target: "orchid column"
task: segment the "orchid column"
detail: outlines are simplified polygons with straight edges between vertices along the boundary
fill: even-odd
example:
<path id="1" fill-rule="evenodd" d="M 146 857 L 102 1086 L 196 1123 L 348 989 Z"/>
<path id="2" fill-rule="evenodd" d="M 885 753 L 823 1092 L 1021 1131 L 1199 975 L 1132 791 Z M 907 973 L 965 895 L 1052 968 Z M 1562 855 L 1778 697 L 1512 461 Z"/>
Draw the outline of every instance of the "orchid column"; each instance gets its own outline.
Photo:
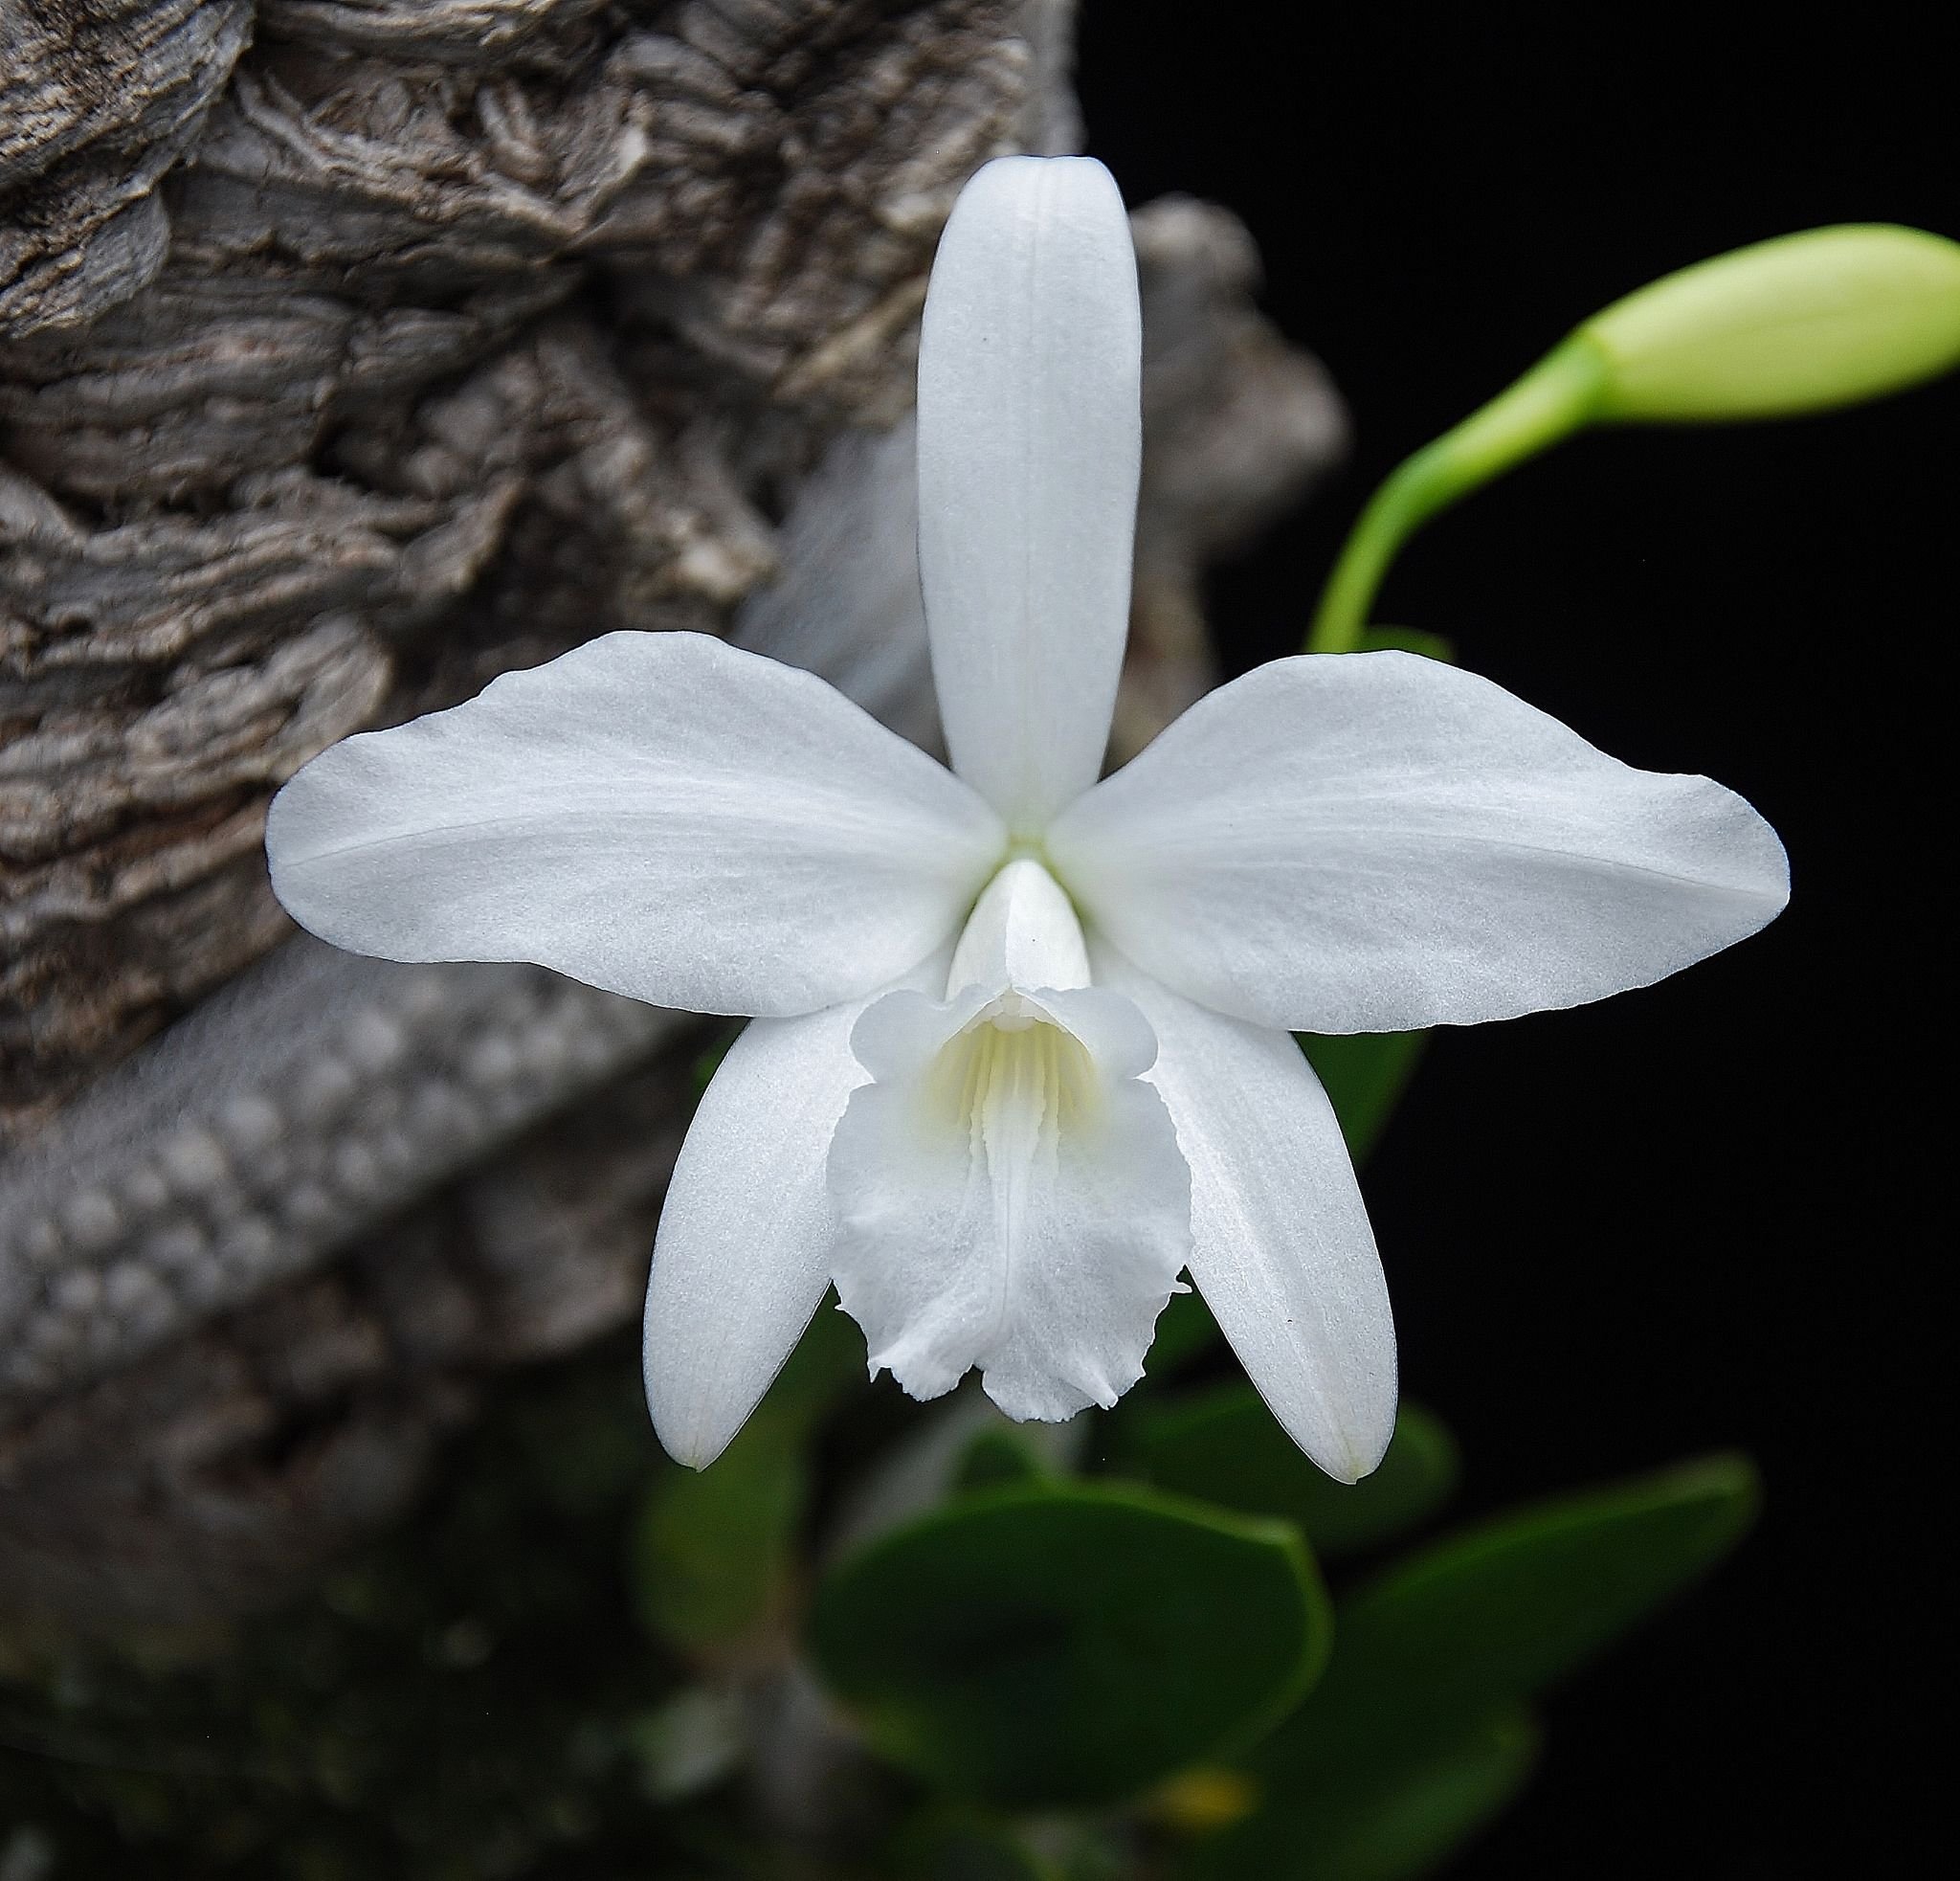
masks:
<path id="1" fill-rule="evenodd" d="M 1005 158 L 981 169 L 958 201 L 936 260 L 922 336 L 919 425 L 922 579 L 950 773 L 809 676 L 697 635 L 614 633 L 409 727 L 353 737 L 308 765 L 276 798 L 267 834 L 276 889 L 297 919 L 330 942 L 395 959 L 528 959 L 630 996 L 701 1012 L 755 1015 L 704 1095 L 677 1165 L 655 1247 L 644 1343 L 648 1395 L 661 1441 L 682 1462 L 707 1465 L 741 1427 L 831 1284 L 866 1332 L 870 1363 L 924 1399 L 975 1370 L 1010 1415 L 1052 1420 L 1114 1400 L 1141 1376 L 1156 1315 L 1187 1269 L 1276 1416 L 1323 1469 L 1352 1482 L 1380 1461 L 1395 1413 L 1393 1335 L 1375 1245 L 1330 1106 L 1290 1035 L 1474 1022 L 1589 1000 L 1656 980 L 1757 929 L 1783 907 L 1788 876 L 1777 838 L 1744 801 L 1708 780 L 1635 772 L 1487 682 L 1399 652 L 1276 661 L 1207 697 L 1121 773 L 1098 783 L 1125 636 L 1140 440 L 1138 294 L 1126 216 L 1108 172 L 1085 159 Z"/>

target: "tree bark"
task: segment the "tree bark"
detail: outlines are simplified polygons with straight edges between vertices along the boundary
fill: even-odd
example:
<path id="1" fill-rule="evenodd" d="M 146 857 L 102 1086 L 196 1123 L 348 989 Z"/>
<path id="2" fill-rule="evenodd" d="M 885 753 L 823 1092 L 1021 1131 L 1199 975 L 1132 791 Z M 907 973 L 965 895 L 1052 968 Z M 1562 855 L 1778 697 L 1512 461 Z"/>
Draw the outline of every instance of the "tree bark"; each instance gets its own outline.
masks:
<path id="1" fill-rule="evenodd" d="M 277 785 L 335 739 L 467 697 L 492 677 L 615 628 L 712 630 L 814 667 L 925 742 L 933 736 L 911 547 L 910 382 L 918 309 L 938 228 L 964 176 L 996 151 L 1074 147 L 1066 0 L 75 0 L 0 1 L 0 1600 L 107 1620 L 218 1611 L 273 1599 L 323 1555 L 401 1509 L 437 1444 L 498 1367 L 574 1344 L 630 1316 L 705 1028 L 520 967 L 391 968 L 296 939 L 265 885 L 262 816 Z M 1207 683 L 1198 571 L 1332 460 L 1342 426 L 1325 381 L 1251 311 L 1257 256 L 1221 212 L 1169 201 L 1137 216 L 1147 325 L 1147 459 L 1133 639 L 1117 743 L 1130 750 Z"/>

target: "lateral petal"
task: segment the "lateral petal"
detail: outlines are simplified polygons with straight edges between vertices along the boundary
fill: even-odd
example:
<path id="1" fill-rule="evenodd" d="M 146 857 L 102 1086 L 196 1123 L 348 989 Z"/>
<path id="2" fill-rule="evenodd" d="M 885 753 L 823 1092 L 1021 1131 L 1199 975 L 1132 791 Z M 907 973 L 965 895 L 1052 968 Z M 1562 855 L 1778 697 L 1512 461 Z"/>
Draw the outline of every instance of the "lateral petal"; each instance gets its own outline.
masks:
<path id="1" fill-rule="evenodd" d="M 1705 778 L 1640 772 L 1605 755 L 1558 722 L 1480 677 L 1399 651 L 1278 660 L 1206 696 L 1128 766 L 1068 809 L 1049 833 L 1047 850 L 1059 876 L 1100 928 L 1140 969 L 1210 1007 L 1277 1028 L 1339 1033 L 1477 1022 L 1587 1002 L 1661 978 L 1761 929 L 1788 900 L 1788 863 L 1774 831 L 1741 797 Z"/>
<path id="2" fill-rule="evenodd" d="M 1141 323 L 1134 247 L 1120 195 L 1107 170 L 1091 159 L 1008 157 L 987 164 L 962 190 L 941 240 L 924 313 L 919 367 L 918 425 L 921 572 L 935 679 L 952 763 L 1019 835 L 1036 836 L 1052 814 L 1096 780 L 1106 746 L 1127 624 L 1141 445 Z"/>
<path id="3" fill-rule="evenodd" d="M 688 1011 L 780 1016 L 812 1011 L 884 985 L 950 937 L 1003 847 L 999 820 L 969 788 L 813 676 L 696 634 L 615 632 L 536 669 L 502 676 L 468 704 L 336 745 L 301 771 L 273 800 L 266 838 L 276 893 L 301 925 L 341 948 L 397 960 L 531 960 L 609 991 Z"/>
<path id="4" fill-rule="evenodd" d="M 701 1100 L 676 1164 L 660 1217 L 647 1295 L 643 1334 L 643 1365 L 649 1407 L 661 1444 L 678 1461 L 702 1468 L 722 1453 L 765 1394 L 829 1287 L 834 1211 L 824 1179 L 831 1140 L 852 1091 L 868 1076 L 850 1049 L 851 1032 L 874 996 L 807 1015 L 750 1022 L 731 1046 Z M 937 985 L 947 967 L 944 951 L 905 976 L 907 985 Z"/>
<path id="5" fill-rule="evenodd" d="M 1377 1467 L 1392 1433 L 1396 1400 L 1395 1338 L 1387 1289 L 1370 1227 L 1337 1121 L 1316 1076 L 1291 1036 L 1211 1012 L 1150 979 L 1104 943 L 1093 943 L 1092 963 L 1097 979 L 1135 1003 L 1157 1033 L 1159 1055 L 1147 1077 L 1166 1100 L 1191 1176 L 1192 1276 L 1251 1379 L 1281 1424 L 1315 1464 L 1341 1482 L 1355 1482 Z"/>

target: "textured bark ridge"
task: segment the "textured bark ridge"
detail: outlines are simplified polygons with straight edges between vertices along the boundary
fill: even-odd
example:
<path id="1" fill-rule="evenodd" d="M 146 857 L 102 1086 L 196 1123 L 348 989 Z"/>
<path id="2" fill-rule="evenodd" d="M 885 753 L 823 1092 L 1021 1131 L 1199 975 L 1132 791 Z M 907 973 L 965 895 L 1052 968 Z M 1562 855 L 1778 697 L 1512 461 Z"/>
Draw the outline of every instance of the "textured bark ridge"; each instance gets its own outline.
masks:
<path id="1" fill-rule="evenodd" d="M 1073 148 L 1065 0 L 0 0 L 0 1598 L 106 1617 L 183 1615 L 271 1598 L 322 1554 L 396 1511 L 486 1372 L 586 1338 L 632 1313 L 696 1058 L 712 1030 L 522 968 L 390 968 L 293 939 L 264 883 L 262 814 L 277 784 L 336 738 L 468 696 L 492 676 L 617 627 L 708 629 L 813 666 L 916 736 L 932 737 L 912 549 L 909 391 L 917 312 L 937 231 L 960 181 L 996 150 Z M 1137 216 L 1147 323 L 1147 461 L 1135 628 L 1117 746 L 1131 750 L 1206 683 L 1198 572 L 1339 452 L 1340 414 L 1318 372 L 1251 311 L 1257 257 L 1229 215 L 1169 201 Z"/>
<path id="2" fill-rule="evenodd" d="M 0 776 L 0 1087 L 15 1126 L 30 1121 L 282 935 L 257 860 L 265 800 L 286 774 L 348 730 L 467 695 L 491 675 L 613 626 L 707 626 L 773 567 L 769 522 L 830 429 L 903 409 L 906 336 L 948 193 L 980 159 L 1039 132 L 1040 69 L 1018 8 L 991 0 L 602 7 L 586 0 L 265 5 L 79 4 L 29 8 L 9 2 L 7 117 L 0 123 L 0 718 L 8 736 Z"/>

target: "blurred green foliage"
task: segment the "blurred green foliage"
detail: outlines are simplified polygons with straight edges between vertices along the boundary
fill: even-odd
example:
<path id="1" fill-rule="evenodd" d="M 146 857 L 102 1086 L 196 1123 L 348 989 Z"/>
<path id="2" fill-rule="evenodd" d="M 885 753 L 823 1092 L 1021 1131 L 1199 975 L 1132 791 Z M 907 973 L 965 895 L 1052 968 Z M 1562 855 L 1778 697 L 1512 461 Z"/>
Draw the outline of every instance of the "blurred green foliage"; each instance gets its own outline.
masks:
<path id="1" fill-rule="evenodd" d="M 460 1444 L 418 1514 L 282 1612 L 195 1636 L 85 1643 L 0 1618 L 0 1877 L 50 1881 L 214 1876 L 298 1881 L 1401 1881 L 1432 1871 L 1520 1794 L 1540 1737 L 1527 1703 L 1719 1561 L 1748 1526 L 1757 1492 L 1748 1464 L 1725 1456 L 1482 1521 L 1378 1560 L 1435 1522 L 1458 1486 L 1458 1446 L 1434 1415 L 1405 1404 L 1383 1467 L 1354 1489 L 1332 1484 L 1304 1460 L 1229 1361 L 1203 1301 L 1184 1293 L 1162 1315 L 1147 1378 L 1117 1409 L 1060 1430 L 1007 1424 L 969 1389 L 926 1412 L 861 1382 L 863 1340 L 842 1313 L 823 1310 L 747 1426 L 708 1471 L 687 1471 L 658 1456 L 624 1339 L 519 1382 Z M 1375 1141 L 1420 1053 L 1420 1035 L 1304 1040 L 1358 1161 Z M 1329 1609 L 1316 1560 L 1378 1562 Z"/>
<path id="2" fill-rule="evenodd" d="M 862 1343 L 835 1311 L 824 1312 L 736 1445 L 699 1475 L 657 1458 L 626 1344 L 613 1344 L 520 1384 L 463 1444 L 419 1514 L 283 1612 L 201 1637 L 85 1645 L 17 1625 L 0 1632 L 0 1857 L 41 1881 L 239 1875 L 283 1881 L 686 1878 L 695 1881 L 1396 1881 L 1429 1871 L 1519 1793 L 1538 1741 L 1526 1703 L 1714 1564 L 1746 1530 L 1756 1491 L 1748 1464 L 1723 1457 L 1445 1533 L 1349 1587 L 1329 1617 L 1308 1545 L 1331 1559 L 1379 1553 L 1435 1518 L 1456 1482 L 1456 1447 L 1434 1417 L 1407 1407 L 1382 1471 L 1353 1489 L 1317 1476 L 1245 1385 L 1146 1382 L 1081 1449 L 1100 1473 L 1071 1476 L 1061 1448 L 964 1405 L 924 1413 L 855 1386 Z M 825 1538 L 844 1517 L 851 1485 L 891 1477 L 867 1536 L 831 1559 Z M 888 1466 L 931 1434 L 937 1417 L 954 1440 L 933 1470 Z M 798 1664 L 808 1650 L 843 1712 L 817 1703 Z"/>
<path id="3" fill-rule="evenodd" d="M 954 1473 L 953 1488 L 967 1491 L 1020 1483 L 1041 1482 L 1051 1474 L 1048 1463 L 1019 1431 L 998 1423 L 985 1427 L 967 1444 Z"/>
<path id="4" fill-rule="evenodd" d="M 1351 1158 L 1359 1166 L 1372 1150 L 1418 1062 L 1428 1035 L 1422 1032 L 1301 1036 L 1300 1042 L 1333 1105 Z"/>
<path id="5" fill-rule="evenodd" d="M 931 1815 L 908 1826 L 895 1851 L 902 1872 L 918 1876 L 921 1881 L 1058 1881 L 1058 1870 L 1036 1854 L 1006 1827 L 983 1817 L 950 1814 Z"/>
<path id="6" fill-rule="evenodd" d="M 309 1597 L 283 1612 L 206 1637 L 84 1645 L 22 1625 L 5 1629 L 0 1664 L 0 1859 L 12 1842 L 49 1881 L 173 1881 L 205 1873 L 294 1881 L 480 1881 L 480 1877 L 670 1873 L 653 1848 L 633 1725 L 677 1687 L 677 1669 L 640 1635 L 620 1560 L 623 1525 L 651 1463 L 630 1348 L 618 1344 L 521 1385 L 457 1450 L 428 1505 L 393 1536 L 337 1566 Z M 679 1810 L 652 1838 L 671 1857 L 724 1830 L 712 1819 Z"/>
<path id="7" fill-rule="evenodd" d="M 1446 1536 L 1386 1570 L 1343 1601 L 1340 1653 L 1311 1712 L 1303 1710 L 1261 1754 L 1293 1766 L 1305 1758 L 1371 1756 L 1373 1745 L 1405 1740 L 1414 1719 L 1439 1731 L 1537 1691 L 1566 1674 L 1729 1552 L 1753 1517 L 1758 1493 L 1753 1469 L 1740 1457 L 1717 1456 L 1604 1489 L 1551 1501 Z"/>
<path id="8" fill-rule="evenodd" d="M 1402 1405 L 1390 1447 L 1376 1472 L 1351 1487 L 1336 1483 L 1310 1463 L 1286 1435 L 1251 1385 L 1240 1382 L 1184 1394 L 1165 1404 L 1144 1401 L 1131 1424 L 1125 1463 L 1147 1481 L 1243 1512 L 1282 1517 L 1298 1526 L 1317 1556 L 1332 1558 L 1368 1550 L 1414 1528 L 1441 1506 L 1455 1489 L 1459 1462 L 1455 1442 L 1434 1417 L 1414 1405 Z"/>
<path id="9" fill-rule="evenodd" d="M 819 1671 L 858 1713 L 880 1750 L 943 1790 L 1017 1807 L 1084 1806 L 1114 1802 L 1253 1735 L 1284 1712 L 1319 1671 L 1329 1645 L 1325 1599 L 1299 1535 L 1281 1524 L 1252 1522 L 1130 1486 L 1025 1484 L 964 1494 L 860 1550 L 828 1577 L 813 1614 L 812 1643 Z"/>
<path id="10" fill-rule="evenodd" d="M 1537 1724 L 1522 1706 L 1500 1710 L 1397 1760 L 1386 1761 L 1334 1792 L 1275 1788 L 1272 1801 L 1234 1831 L 1201 1843 L 1189 1852 L 1178 1881 L 1403 1881 L 1431 1872 L 1513 1801 L 1531 1775 L 1540 1744 Z"/>
<path id="11" fill-rule="evenodd" d="M 1319 1690 L 1244 1760 L 1267 1800 L 1264 1807 L 1196 1852 L 1185 1873 L 1211 1881 L 1236 1876 L 1404 1875 L 1425 1871 L 1441 1826 L 1472 1827 L 1512 1795 L 1529 1767 L 1532 1731 L 1520 1706 L 1704 1573 L 1736 1544 L 1753 1517 L 1758 1493 L 1753 1470 L 1743 1458 L 1717 1456 L 1607 1489 L 1560 1499 L 1448 1535 L 1396 1563 L 1343 1600 L 1337 1612 L 1335 1652 Z M 1418 1816 L 1433 1825 L 1398 1855 Z"/>
<path id="12" fill-rule="evenodd" d="M 840 1311 L 820 1310 L 765 1400 L 715 1465 L 702 1471 L 664 1464 L 643 1500 L 634 1532 L 633 1579 L 641 1621 L 654 1635 L 690 1656 L 740 1653 L 758 1634 L 790 1623 L 798 1535 L 812 1490 L 809 1452 L 811 1429 L 839 1392 L 861 1373 L 862 1340 Z"/>

